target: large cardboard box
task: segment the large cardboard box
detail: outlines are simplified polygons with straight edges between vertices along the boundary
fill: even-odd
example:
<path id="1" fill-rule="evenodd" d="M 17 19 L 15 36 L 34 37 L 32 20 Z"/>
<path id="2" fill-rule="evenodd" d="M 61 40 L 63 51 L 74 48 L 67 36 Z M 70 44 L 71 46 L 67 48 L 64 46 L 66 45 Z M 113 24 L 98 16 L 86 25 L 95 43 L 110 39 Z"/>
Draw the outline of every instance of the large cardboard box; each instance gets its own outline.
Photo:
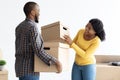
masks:
<path id="1" fill-rule="evenodd" d="M 0 80 L 8 80 L 8 71 L 7 70 L 4 70 L 0 71 Z"/>
<path id="2" fill-rule="evenodd" d="M 64 39 L 63 35 L 64 36 L 65 35 L 69 35 L 69 28 L 63 25 L 62 25 L 60 21 L 56 22 L 55 22 L 41 27 L 41 34 L 42 36 L 44 41 L 47 42 L 54 41 L 61 42 L 65 42 Z"/>
<path id="3" fill-rule="evenodd" d="M 96 67 L 97 69 L 96 80 L 120 80 L 120 66 L 113 66 L 109 64 L 109 62 L 120 61 L 120 56 L 118 55 L 95 55 L 96 59 L 96 63 L 97 63 Z"/>
<path id="4" fill-rule="evenodd" d="M 55 57 L 56 58 L 62 63 L 63 71 L 67 71 L 69 66 L 68 62 L 69 64 L 68 60 L 69 62 L 69 45 L 65 44 L 66 43 L 52 42 L 45 42 L 44 44 L 45 50 L 47 53 Z M 39 57 L 35 55 L 34 58 L 34 71 L 37 72 L 57 72 L 56 66 L 54 65 L 49 66 L 44 63 L 43 61 L 38 58 Z"/>
<path id="5" fill-rule="evenodd" d="M 96 61 L 96 63 L 107 63 L 116 61 L 120 61 L 120 55 L 95 55 Z"/>
<path id="6" fill-rule="evenodd" d="M 120 67 L 118 66 L 111 66 L 107 64 L 101 63 L 103 64 L 97 64 L 97 71 L 96 80 L 120 80 Z"/>

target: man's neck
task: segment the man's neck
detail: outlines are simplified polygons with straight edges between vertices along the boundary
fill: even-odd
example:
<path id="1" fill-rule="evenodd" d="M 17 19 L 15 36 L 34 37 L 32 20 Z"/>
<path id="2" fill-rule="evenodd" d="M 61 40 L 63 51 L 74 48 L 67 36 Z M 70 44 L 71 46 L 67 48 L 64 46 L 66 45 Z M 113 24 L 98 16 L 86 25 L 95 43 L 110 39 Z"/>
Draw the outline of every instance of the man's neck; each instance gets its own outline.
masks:
<path id="1" fill-rule="evenodd" d="M 31 20 L 35 21 L 33 16 L 29 15 L 31 16 L 25 17 Z"/>

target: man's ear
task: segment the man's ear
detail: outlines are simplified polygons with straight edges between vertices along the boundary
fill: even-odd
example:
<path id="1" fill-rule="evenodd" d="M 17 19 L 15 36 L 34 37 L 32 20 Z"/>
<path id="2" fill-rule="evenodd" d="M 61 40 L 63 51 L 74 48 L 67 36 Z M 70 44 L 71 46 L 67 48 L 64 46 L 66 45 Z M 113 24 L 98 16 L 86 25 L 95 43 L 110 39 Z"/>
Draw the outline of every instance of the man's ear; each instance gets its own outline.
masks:
<path id="1" fill-rule="evenodd" d="M 33 15 L 35 15 L 35 11 L 33 9 L 31 12 L 31 15 L 35 16 Z"/>

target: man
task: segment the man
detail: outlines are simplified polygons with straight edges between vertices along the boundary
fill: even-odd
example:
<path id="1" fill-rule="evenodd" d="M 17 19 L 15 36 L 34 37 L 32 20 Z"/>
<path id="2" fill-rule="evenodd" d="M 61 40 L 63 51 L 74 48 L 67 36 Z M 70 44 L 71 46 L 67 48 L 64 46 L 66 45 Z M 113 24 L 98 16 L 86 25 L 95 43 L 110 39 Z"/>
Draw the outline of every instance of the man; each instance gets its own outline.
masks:
<path id="1" fill-rule="evenodd" d="M 16 30 L 16 34 L 15 49 L 16 49 L 15 52 L 16 61 L 15 62 L 15 66 L 16 76 L 19 77 L 19 80 L 39 80 L 39 72 L 34 72 L 34 54 L 35 54 L 45 63 L 47 63 L 45 64 L 49 66 L 52 65 L 56 65 L 56 67 L 58 71 L 59 74 L 62 70 L 61 63 L 55 58 L 45 52 L 43 45 L 43 41 L 41 35 L 40 35 L 37 27 L 36 24 L 37 23 L 40 21 L 38 19 L 39 15 L 39 5 L 37 3 L 33 2 L 27 2 L 24 6 L 24 12 L 26 16 L 26 19 L 17 26 Z"/>

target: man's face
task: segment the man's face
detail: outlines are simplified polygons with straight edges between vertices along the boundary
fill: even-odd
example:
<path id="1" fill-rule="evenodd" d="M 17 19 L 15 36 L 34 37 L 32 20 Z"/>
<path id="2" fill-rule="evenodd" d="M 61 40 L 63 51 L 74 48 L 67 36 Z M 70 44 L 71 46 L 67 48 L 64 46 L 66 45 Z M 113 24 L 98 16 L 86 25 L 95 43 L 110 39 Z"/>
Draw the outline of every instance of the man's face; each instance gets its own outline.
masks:
<path id="1" fill-rule="evenodd" d="M 39 21 L 39 12 L 40 10 L 38 5 L 36 5 L 34 10 L 35 12 L 34 19 L 37 24 Z"/>

